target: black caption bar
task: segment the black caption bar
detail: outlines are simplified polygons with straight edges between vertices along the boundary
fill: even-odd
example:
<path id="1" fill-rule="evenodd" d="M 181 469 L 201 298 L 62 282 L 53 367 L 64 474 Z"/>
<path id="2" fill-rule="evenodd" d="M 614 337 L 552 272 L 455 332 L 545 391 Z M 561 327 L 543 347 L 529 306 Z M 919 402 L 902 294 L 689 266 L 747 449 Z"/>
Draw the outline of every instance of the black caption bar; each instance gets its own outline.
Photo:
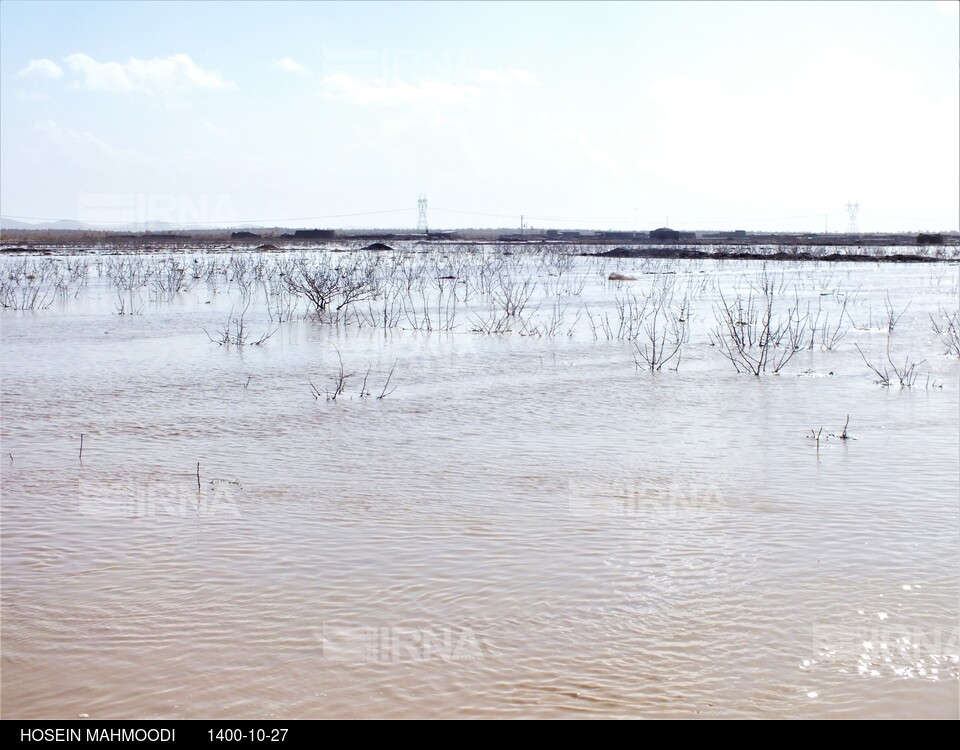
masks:
<path id="1" fill-rule="evenodd" d="M 280 743 L 307 738 L 295 729 L 297 722 L 251 721 L 108 721 L 86 719 L 54 722 L 46 721 L 4 721 L 1 736 L 6 741 L 22 742 L 115 743 L 135 742 L 144 743 L 204 742 L 218 744 Z"/>

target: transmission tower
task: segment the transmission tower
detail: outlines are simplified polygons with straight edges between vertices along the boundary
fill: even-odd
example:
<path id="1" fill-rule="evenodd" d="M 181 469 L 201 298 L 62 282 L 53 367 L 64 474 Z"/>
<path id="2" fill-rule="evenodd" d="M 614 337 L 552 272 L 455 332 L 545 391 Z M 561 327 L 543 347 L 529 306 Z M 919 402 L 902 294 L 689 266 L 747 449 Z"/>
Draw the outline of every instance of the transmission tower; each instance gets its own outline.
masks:
<path id="1" fill-rule="evenodd" d="M 428 233 L 427 210 L 427 199 L 426 195 L 420 195 L 418 201 L 418 214 L 417 231 L 419 232 Z"/>
<path id="2" fill-rule="evenodd" d="M 858 213 L 860 209 L 860 206 L 858 202 L 849 202 L 846 207 L 848 216 L 848 223 L 847 232 L 850 234 L 859 234 L 858 225 Z"/>

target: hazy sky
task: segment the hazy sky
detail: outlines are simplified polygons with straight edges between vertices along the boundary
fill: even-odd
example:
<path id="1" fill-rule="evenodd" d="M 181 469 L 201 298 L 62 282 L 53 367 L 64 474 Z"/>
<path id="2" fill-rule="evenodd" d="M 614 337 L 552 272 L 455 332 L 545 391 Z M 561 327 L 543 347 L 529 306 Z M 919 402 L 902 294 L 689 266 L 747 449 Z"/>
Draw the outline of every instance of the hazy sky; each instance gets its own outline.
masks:
<path id="1" fill-rule="evenodd" d="M 279 3 L 3 2 L 0 6 L 0 209 L 4 216 L 107 222 L 158 221 L 349 227 L 414 226 L 418 193 L 428 195 L 430 226 L 517 226 L 523 213 L 532 226 L 650 229 L 667 223 L 684 229 L 731 228 L 805 230 L 845 230 L 847 200 L 859 200 L 861 231 L 957 229 L 960 223 L 960 2 L 748 3 Z"/>

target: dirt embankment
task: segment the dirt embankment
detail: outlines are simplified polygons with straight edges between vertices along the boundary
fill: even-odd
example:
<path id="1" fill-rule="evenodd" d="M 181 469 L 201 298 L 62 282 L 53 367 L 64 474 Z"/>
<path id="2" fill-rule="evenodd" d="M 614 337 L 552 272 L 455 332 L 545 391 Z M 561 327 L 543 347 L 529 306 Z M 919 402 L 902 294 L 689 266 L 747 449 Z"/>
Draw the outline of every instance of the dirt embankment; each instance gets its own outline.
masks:
<path id="1" fill-rule="evenodd" d="M 852 262 L 890 262 L 909 263 L 956 262 L 959 257 L 941 257 L 911 253 L 844 253 L 840 252 L 824 253 L 815 253 L 807 251 L 790 252 L 781 250 L 766 252 L 759 249 L 748 249 L 732 251 L 724 250 L 715 250 L 711 251 L 677 247 L 618 247 L 607 251 L 594 253 L 585 252 L 580 255 L 595 257 L 624 258 L 681 259 L 742 260 Z"/>

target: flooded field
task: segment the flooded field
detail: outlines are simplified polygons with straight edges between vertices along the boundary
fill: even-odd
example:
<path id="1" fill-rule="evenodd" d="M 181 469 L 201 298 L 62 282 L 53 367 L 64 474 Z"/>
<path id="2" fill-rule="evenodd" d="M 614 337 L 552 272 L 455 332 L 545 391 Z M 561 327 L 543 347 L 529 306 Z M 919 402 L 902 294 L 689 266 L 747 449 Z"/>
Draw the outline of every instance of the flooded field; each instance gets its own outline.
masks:
<path id="1" fill-rule="evenodd" d="M 6 257 L 0 260 L 2 415 L 2 709 L 4 718 L 624 717 L 957 717 L 960 682 L 960 358 L 960 266 L 956 263 L 851 263 L 613 259 L 490 246 L 423 249 L 413 245 L 391 250 Z"/>

